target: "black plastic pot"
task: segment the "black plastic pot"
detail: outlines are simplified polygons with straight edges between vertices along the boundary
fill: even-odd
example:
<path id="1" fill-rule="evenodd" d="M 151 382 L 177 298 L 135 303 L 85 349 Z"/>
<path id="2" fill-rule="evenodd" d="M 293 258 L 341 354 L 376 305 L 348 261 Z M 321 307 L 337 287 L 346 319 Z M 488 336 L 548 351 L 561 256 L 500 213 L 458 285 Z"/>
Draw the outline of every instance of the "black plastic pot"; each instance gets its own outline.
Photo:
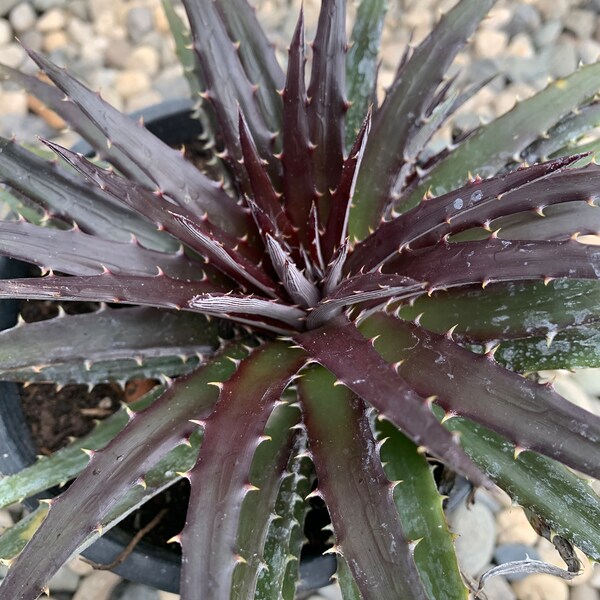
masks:
<path id="1" fill-rule="evenodd" d="M 14 383 L 0 382 L 0 474 L 14 473 L 32 464 L 36 459 L 35 448 L 22 411 L 18 388 Z M 162 547 L 141 540 L 124 562 L 113 570 L 126 579 L 174 593 L 179 591 L 181 561 L 179 556 Z M 186 100 L 176 100 L 140 111 L 131 118 L 143 117 L 146 127 L 169 145 L 189 144 L 201 134 L 200 122 L 192 117 L 192 104 Z M 336 568 L 336 560 L 331 554 L 302 560 L 300 570 L 301 577 L 298 592 L 308 592 L 327 585 Z M 85 557 L 97 563 L 110 564 L 119 556 L 131 539 L 132 534 L 116 526 L 82 553 Z M 0 257 L 0 278 L 27 277 L 30 267 L 24 264 Z M 11 300 L 0 300 L 0 330 L 14 325 L 17 318 L 19 302 Z M 79 142 L 73 149 L 83 154 L 93 153 L 92 148 L 85 142 Z M 36 509 L 37 499 L 28 499 L 23 503 L 30 509 Z M 53 493 L 51 489 L 45 496 Z"/>

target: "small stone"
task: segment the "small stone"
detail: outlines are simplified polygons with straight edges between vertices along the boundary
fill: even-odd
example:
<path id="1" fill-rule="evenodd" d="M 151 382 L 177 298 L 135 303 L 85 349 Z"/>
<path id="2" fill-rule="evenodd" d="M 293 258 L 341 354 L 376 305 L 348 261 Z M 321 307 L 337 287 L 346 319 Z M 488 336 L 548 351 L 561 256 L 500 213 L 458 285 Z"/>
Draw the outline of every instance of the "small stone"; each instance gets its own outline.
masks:
<path id="1" fill-rule="evenodd" d="M 66 17 L 64 11 L 59 8 L 54 8 L 41 16 L 37 22 L 36 27 L 39 32 L 46 33 L 61 30 L 66 26 Z"/>
<path id="2" fill-rule="evenodd" d="M 595 588 L 589 585 L 582 585 L 572 589 L 570 593 L 570 600 L 600 600 L 600 596 Z"/>
<path id="3" fill-rule="evenodd" d="M 126 18 L 126 26 L 129 37 L 134 43 L 138 43 L 144 36 L 152 31 L 154 27 L 154 20 L 152 11 L 148 8 L 141 6 L 130 8 Z"/>
<path id="4" fill-rule="evenodd" d="M 0 47 L 4 46 L 10 43 L 13 39 L 13 34 L 10 23 L 5 19 L 0 19 Z"/>
<path id="5" fill-rule="evenodd" d="M 180 595 L 164 591 L 159 591 L 158 596 L 159 600 L 180 600 Z"/>
<path id="6" fill-rule="evenodd" d="M 542 0 L 536 3 L 536 4 L 544 20 L 545 21 L 553 19 L 563 19 L 564 17 L 570 9 L 570 0 L 550 0 L 552 1 Z"/>
<path id="7" fill-rule="evenodd" d="M 498 535 L 498 544 L 517 544 L 534 545 L 538 542 L 539 537 L 530 524 L 523 510 L 518 507 L 514 507 L 502 511 L 496 515 L 496 519 Z"/>
<path id="8" fill-rule="evenodd" d="M 494 6 L 482 21 L 481 26 L 482 30 L 497 30 L 504 29 L 510 21 L 513 12 L 510 8 Z"/>
<path id="9" fill-rule="evenodd" d="M 571 8 L 566 16 L 564 24 L 565 29 L 572 33 L 580 39 L 587 39 L 592 37 L 594 33 L 596 25 L 596 14 L 592 11 L 575 8 Z"/>
<path id="10" fill-rule="evenodd" d="M 475 53 L 477 57 L 486 59 L 498 57 L 506 50 L 508 43 L 508 36 L 504 31 L 488 30 L 484 30 L 475 36 L 474 47 Z"/>
<path id="11" fill-rule="evenodd" d="M 119 95 L 125 99 L 127 99 L 147 91 L 150 87 L 151 83 L 150 79 L 146 73 L 140 71 L 126 70 L 117 74 L 115 81 L 115 89 Z"/>
<path id="12" fill-rule="evenodd" d="M 578 46 L 578 51 L 580 60 L 585 64 L 591 64 L 597 62 L 600 55 L 600 43 L 592 39 L 585 39 L 587 40 L 582 40 Z"/>
<path id="13" fill-rule="evenodd" d="M 592 575 L 590 579 L 589 584 L 593 587 L 597 589 L 600 589 L 600 564 L 596 563 L 594 563 L 592 571 Z"/>
<path id="14" fill-rule="evenodd" d="M 2 49 L 1 62 L 5 65 L 16 69 L 22 66 L 25 62 L 27 58 L 27 55 L 25 51 L 20 45 L 14 42 L 7 45 Z"/>
<path id="15" fill-rule="evenodd" d="M 10 23 L 15 31 L 20 33 L 34 28 L 36 22 L 37 16 L 33 8 L 29 2 L 22 2 L 12 9 L 9 16 Z"/>
<path id="16" fill-rule="evenodd" d="M 514 582 L 513 588 L 519 600 L 568 600 L 569 596 L 569 589 L 566 583 L 560 578 L 546 574 L 533 574 L 520 581 Z"/>
<path id="17" fill-rule="evenodd" d="M 50 53 L 60 49 L 65 48 L 69 45 L 69 39 L 67 35 L 64 31 L 53 31 L 44 36 L 42 44 L 42 47 L 45 52 Z"/>
<path id="18" fill-rule="evenodd" d="M 159 600 L 158 592 L 156 589 L 140 584 L 134 583 L 130 583 L 125 585 L 123 590 L 118 597 L 119 600 Z"/>
<path id="19" fill-rule="evenodd" d="M 113 39 L 109 41 L 104 54 L 104 59 L 106 66 L 118 69 L 124 69 L 131 53 L 131 45 L 125 39 Z"/>
<path id="20" fill-rule="evenodd" d="M 37 12 L 41 13 L 45 13 L 55 8 L 64 8 L 67 4 L 68 0 L 33 0 L 33 5 Z"/>
<path id="21" fill-rule="evenodd" d="M 43 42 L 43 35 L 35 29 L 32 29 L 21 33 L 19 37 L 20 41 L 27 47 L 35 51 L 41 51 Z"/>
<path id="22" fill-rule="evenodd" d="M 66 567 L 62 567 L 51 579 L 48 585 L 49 589 L 53 592 L 74 592 L 78 588 L 80 577 L 71 571 Z"/>
<path id="23" fill-rule="evenodd" d="M 563 26 L 562 22 L 558 20 L 553 20 L 545 23 L 536 31 L 534 32 L 533 37 L 535 43 L 538 48 L 542 48 L 550 46 L 556 42 L 562 32 Z"/>
<path id="24" fill-rule="evenodd" d="M 152 81 L 152 87 L 160 94 L 163 99 L 174 99 L 184 97 L 189 97 L 189 85 L 182 73 L 181 66 L 178 65 L 164 70 Z"/>
<path id="25" fill-rule="evenodd" d="M 93 29 L 92 25 L 76 17 L 69 18 L 67 25 L 67 31 L 70 37 L 81 46 L 86 46 L 93 37 Z"/>
<path id="26" fill-rule="evenodd" d="M 11 527 L 14 523 L 13 519 L 9 512 L 5 510 L 0 510 L 0 534 L 4 532 L 7 529 Z M 1 99 L 4 93 L 0 92 L 0 97 Z"/>
<path id="27" fill-rule="evenodd" d="M 134 96 L 128 99 L 126 105 L 126 112 L 133 112 L 161 103 L 163 99 L 159 93 L 154 90 L 150 90 Z"/>
<path id="28" fill-rule="evenodd" d="M 573 44 L 565 42 L 562 42 L 555 46 L 551 54 L 550 67 L 552 76 L 556 78 L 564 78 L 571 74 L 576 70 L 578 61 L 577 52 Z"/>
<path id="29" fill-rule="evenodd" d="M 133 70 L 139 70 L 151 76 L 156 75 L 160 66 L 160 62 L 159 55 L 156 49 L 150 46 L 139 46 L 133 50 L 127 59 L 126 64 L 126 68 Z"/>
<path id="30" fill-rule="evenodd" d="M 343 600 L 343 598 L 339 585 L 333 584 L 320 589 L 319 590 L 319 597 L 325 600 Z"/>
<path id="31" fill-rule="evenodd" d="M 87 576 L 94 572 L 94 568 L 90 564 L 83 560 L 82 556 L 77 556 L 77 557 L 68 562 L 66 566 L 67 566 L 69 570 L 76 574 L 80 576 Z"/>
<path id="32" fill-rule="evenodd" d="M 490 562 L 493 554 L 495 537 L 495 525 L 493 513 L 484 504 L 475 504 L 469 507 L 462 504 L 449 516 L 448 521 L 452 531 L 458 536 L 455 542 L 456 551 L 459 563 L 465 572 L 473 576 L 480 572 L 483 567 Z"/>
<path id="33" fill-rule="evenodd" d="M 81 584 L 73 596 L 73 600 L 109 600 L 113 590 L 121 580 L 119 576 L 109 571 L 94 571 L 91 575 L 81 580 Z"/>
<path id="34" fill-rule="evenodd" d="M 0 0 L 0 17 L 3 17 L 7 15 L 11 11 L 13 7 L 17 5 L 22 0 Z"/>
<path id="35" fill-rule="evenodd" d="M 72 0 L 69 2 L 68 9 L 70 14 L 83 21 L 91 21 L 91 16 L 87 0 Z"/>
<path id="36" fill-rule="evenodd" d="M 530 4 L 516 3 L 512 11 L 512 15 L 510 20 L 506 27 L 506 31 L 511 37 L 521 33 L 534 32 L 541 26 L 541 17 L 537 8 Z"/>
<path id="37" fill-rule="evenodd" d="M 530 37 L 523 33 L 521 33 L 514 36 L 507 48 L 507 53 L 512 56 L 522 59 L 529 59 L 534 57 L 535 53 Z"/>
<path id="38" fill-rule="evenodd" d="M 498 565 L 510 562 L 524 560 L 528 557 L 533 560 L 540 560 L 539 552 L 533 547 L 529 545 L 516 543 L 500 544 L 495 550 L 494 555 L 494 560 Z M 505 576 L 508 581 L 516 581 L 524 579 L 527 575 L 522 573 L 517 573 L 513 574 L 508 574 Z"/>

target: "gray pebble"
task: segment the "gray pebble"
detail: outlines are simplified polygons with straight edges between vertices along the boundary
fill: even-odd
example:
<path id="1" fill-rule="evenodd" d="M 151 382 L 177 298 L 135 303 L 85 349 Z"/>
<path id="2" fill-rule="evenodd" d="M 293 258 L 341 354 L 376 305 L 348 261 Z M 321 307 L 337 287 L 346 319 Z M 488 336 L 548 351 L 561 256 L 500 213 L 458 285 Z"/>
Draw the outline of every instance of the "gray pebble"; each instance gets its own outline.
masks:
<path id="1" fill-rule="evenodd" d="M 104 56 L 105 66 L 118 69 L 124 69 L 127 63 L 132 50 L 131 45 L 126 40 L 119 39 L 115 40 L 111 40 L 105 51 Z"/>
<path id="2" fill-rule="evenodd" d="M 503 544 L 497 547 L 494 552 L 494 560 L 498 565 L 514 561 L 524 560 L 528 557 L 534 560 L 541 560 L 539 553 L 534 547 L 523 544 L 513 544 Z M 525 578 L 528 574 L 510 574 L 505 576 L 508 581 L 517 581 Z"/>
<path id="3" fill-rule="evenodd" d="M 0 19 L 0 47 L 4 46 L 10 43 L 13 39 L 13 33 L 11 27 L 9 23 L 6 19 Z"/>
<path id="4" fill-rule="evenodd" d="M 126 583 L 124 582 L 114 590 L 111 600 L 159 600 L 158 591 L 155 589 L 141 584 L 133 583 Z"/>
<path id="5" fill-rule="evenodd" d="M 27 55 L 24 49 L 20 45 L 15 42 L 12 42 L 2 48 L 2 62 L 3 64 L 13 68 L 18 68 L 22 66 L 27 59 Z"/>
<path id="6" fill-rule="evenodd" d="M 67 4 L 67 0 L 32 0 L 34 8 L 39 12 L 43 13 L 53 8 L 64 8 Z"/>
<path id="7" fill-rule="evenodd" d="M 22 0 L 0 0 L 0 17 L 5 17 L 11 11 L 13 7 L 17 5 Z"/>
<path id="8" fill-rule="evenodd" d="M 39 51 L 42 49 L 43 39 L 43 35 L 39 32 L 33 29 L 21 33 L 19 38 L 24 45 L 31 49 L 35 51 Z"/>
<path id="9" fill-rule="evenodd" d="M 581 585 L 572 587 L 570 593 L 570 600 L 600 600 L 600 596 L 598 592 L 592 586 L 585 584 Z"/>
<path id="10" fill-rule="evenodd" d="M 68 7 L 69 12 L 74 16 L 84 21 L 90 21 L 90 14 L 89 5 L 86 0 L 70 0 Z"/>
<path id="11" fill-rule="evenodd" d="M 455 512 L 448 516 L 448 520 L 452 531 L 458 535 L 455 544 L 458 560 L 462 569 L 471 576 L 478 574 L 490 561 L 493 555 L 495 539 L 495 523 L 493 514 L 490 509 L 482 504 L 475 504 L 469 507 L 463 504 L 457 508 Z"/>
<path id="12" fill-rule="evenodd" d="M 536 7 L 530 4 L 524 4 L 518 3 L 511 9 L 512 15 L 508 24 L 506 27 L 506 31 L 511 37 L 520 33 L 535 32 L 541 24 L 541 17 Z"/>
<path id="13" fill-rule="evenodd" d="M 23 32 L 33 28 L 35 24 L 37 16 L 35 11 L 29 2 L 22 2 L 12 9 L 9 16 L 9 20 L 13 28 L 17 32 Z"/>
<path id="14" fill-rule="evenodd" d="M 553 45 L 558 39 L 563 29 L 563 24 L 557 20 L 552 20 L 547 22 L 534 32 L 533 37 L 535 44 L 538 48 L 544 48 Z"/>
<path id="15" fill-rule="evenodd" d="M 66 567 L 62 567 L 51 579 L 48 585 L 51 592 L 74 592 L 78 586 L 80 577 L 71 571 Z"/>
<path id="16" fill-rule="evenodd" d="M 573 7 L 566 16 L 565 21 L 565 29 L 572 33 L 580 39 L 587 39 L 592 37 L 595 31 L 596 25 L 596 15 L 591 11 L 574 8 Z"/>
<path id="17" fill-rule="evenodd" d="M 127 14 L 126 21 L 127 31 L 130 38 L 134 43 L 140 42 L 144 36 L 150 33 L 154 27 L 154 18 L 151 10 L 142 6 L 131 8 Z"/>
<path id="18" fill-rule="evenodd" d="M 564 78 L 571 74 L 577 69 L 578 59 L 577 51 L 573 44 L 562 42 L 552 49 L 550 61 L 550 72 L 553 77 L 558 78 Z"/>

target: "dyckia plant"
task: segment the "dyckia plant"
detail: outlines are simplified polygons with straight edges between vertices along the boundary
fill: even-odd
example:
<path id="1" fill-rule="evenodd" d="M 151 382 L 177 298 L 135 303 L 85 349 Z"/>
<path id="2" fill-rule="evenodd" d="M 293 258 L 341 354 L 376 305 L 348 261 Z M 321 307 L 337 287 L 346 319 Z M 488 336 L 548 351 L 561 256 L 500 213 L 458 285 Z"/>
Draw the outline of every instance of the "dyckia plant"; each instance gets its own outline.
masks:
<path id="1" fill-rule="evenodd" d="M 191 44 L 171 7 L 167 7 L 205 128 L 205 152 L 192 163 L 42 56 L 29 53 L 55 86 L 4 67 L 1 73 L 36 94 L 96 148 L 100 163 L 48 141 L 44 142 L 61 160 L 57 165 L 9 140 L 0 140 L 0 174 L 23 218 L 0 223 L 0 251 L 42 267 L 43 277 L 0 281 L 1 297 L 106 302 L 99 311 L 20 325 L 0 335 L 0 376 L 22 382 L 88 383 L 144 377 L 161 378 L 164 384 L 138 403 L 103 422 L 90 436 L 0 483 L 2 505 L 79 475 L 67 490 L 0 540 L 10 570 L 0 588 L 2 598 L 35 599 L 62 564 L 135 507 L 182 476 L 192 484 L 185 526 L 175 540 L 182 545 L 181 595 L 183 599 L 294 598 L 307 497 L 320 496 L 328 509 L 338 578 L 345 598 L 456 600 L 467 596 L 433 474 L 443 466 L 478 486 L 500 485 L 533 516 L 540 532 L 573 542 L 593 559 L 600 560 L 600 503 L 588 483 L 570 469 L 595 478 L 600 476 L 600 420 L 526 374 L 542 369 L 600 365 L 600 250 L 580 236 L 599 232 L 600 169 L 589 160 L 589 146 L 576 141 L 600 121 L 600 65 L 585 66 L 488 124 L 462 134 L 451 148 L 432 154 L 428 141 L 477 87 L 459 94 L 446 74 L 453 59 L 492 5 L 492 0 L 463 0 L 442 17 L 430 36 L 402 57 L 394 80 L 380 105 L 376 96 L 377 49 L 384 13 L 383 0 L 361 0 L 350 44 L 346 41 L 344 0 L 323 0 L 306 84 L 302 13 L 292 40 L 284 73 L 246 0 L 184 0 L 191 29 Z M 37 529 L 22 551 L 19 542 Z"/>

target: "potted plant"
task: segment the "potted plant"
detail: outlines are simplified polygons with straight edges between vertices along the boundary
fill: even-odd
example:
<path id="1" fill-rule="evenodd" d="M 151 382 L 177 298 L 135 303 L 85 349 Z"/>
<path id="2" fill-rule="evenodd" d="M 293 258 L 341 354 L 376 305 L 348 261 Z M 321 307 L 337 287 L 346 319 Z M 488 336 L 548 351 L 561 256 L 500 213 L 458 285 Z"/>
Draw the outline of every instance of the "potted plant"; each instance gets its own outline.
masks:
<path id="1" fill-rule="evenodd" d="M 434 156 L 425 152 L 431 137 L 464 99 L 444 77 L 450 63 L 492 5 L 492 0 L 462 0 L 442 18 L 430 36 L 406 55 L 381 106 L 375 100 L 376 49 L 385 7 L 375 0 L 361 2 L 349 50 L 345 37 L 345 2 L 325 0 L 320 14 L 308 87 L 304 83 L 305 54 L 302 13 L 291 43 L 287 71 L 283 73 L 251 9 L 242 1 L 186 0 L 193 43 L 180 43 L 181 57 L 195 75 L 207 134 L 201 156 L 183 157 L 39 54 L 30 54 L 57 87 L 11 72 L 75 128 L 114 170 L 51 142 L 44 143 L 72 169 L 46 163 L 10 140 L 0 140 L 0 176 L 28 200 L 22 206 L 35 221 L 35 202 L 44 208 L 43 223 L 7 222 L 0 224 L 1 252 L 43 267 L 45 277 L 0 281 L 1 297 L 94 301 L 135 306 L 16 327 L 0 336 L 13 351 L 1 361 L 0 376 L 23 381 L 96 381 L 161 376 L 164 386 L 98 427 L 90 438 L 22 473 L 0 481 L 0 500 L 33 490 L 32 479 L 47 469 L 58 483 L 81 471 L 69 488 L 3 542 L 16 555 L 0 590 L 6 598 L 34 599 L 61 564 L 144 500 L 183 476 L 192 485 L 185 527 L 173 540 L 182 546 L 182 598 L 293 598 L 307 497 L 322 497 L 330 515 L 338 579 L 346 598 L 463 598 L 467 596 L 430 464 L 433 459 L 479 486 L 499 485 L 530 512 L 539 532 L 562 543 L 570 577 L 577 571 L 570 541 L 596 560 L 600 557 L 600 503 L 586 481 L 569 469 L 597 478 L 600 473 L 600 420 L 524 374 L 544 368 L 598 365 L 597 326 L 600 252 L 581 235 L 595 233 L 599 170 L 573 140 L 597 119 L 600 64 L 584 67 Z M 66 469 L 77 447 L 86 447 L 90 458 Z M 541 566 L 527 561 L 517 567 L 531 571 Z M 17 541 L 36 531 L 22 551 Z"/>

